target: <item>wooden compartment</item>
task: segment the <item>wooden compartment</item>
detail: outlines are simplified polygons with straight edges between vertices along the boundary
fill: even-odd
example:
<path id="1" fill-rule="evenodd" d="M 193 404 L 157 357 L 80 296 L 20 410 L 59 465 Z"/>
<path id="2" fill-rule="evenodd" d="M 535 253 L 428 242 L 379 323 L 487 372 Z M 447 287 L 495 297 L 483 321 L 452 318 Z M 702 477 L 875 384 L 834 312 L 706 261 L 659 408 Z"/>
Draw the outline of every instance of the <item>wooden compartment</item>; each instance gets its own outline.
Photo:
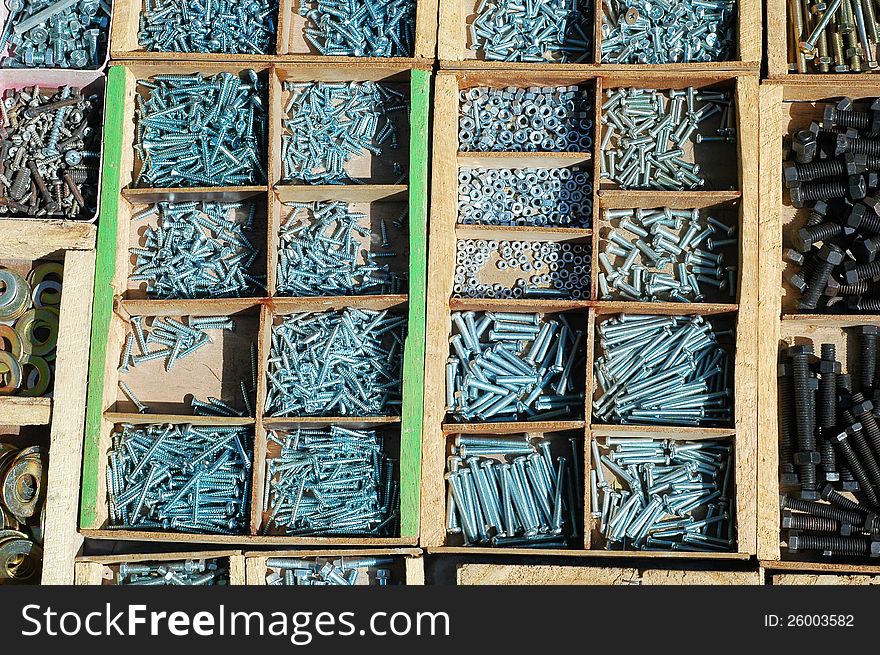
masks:
<path id="1" fill-rule="evenodd" d="M 48 435 L 49 459 L 42 580 L 43 584 L 69 584 L 73 579 L 73 559 L 82 541 L 77 532 L 74 517 L 77 510 L 77 498 L 69 491 L 79 485 L 85 406 L 89 331 L 95 264 L 94 242 L 96 229 L 92 224 L 63 221 L 46 221 L 36 231 L 31 220 L 0 219 L 0 261 L 12 260 L 29 262 L 42 259 L 62 261 L 65 265 L 55 366 L 55 389 L 64 392 L 41 398 L 0 397 L 0 423 L 3 433 L 43 431 Z"/>
<path id="2" fill-rule="evenodd" d="M 514 432 L 585 430 L 585 436 L 624 433 L 688 434 L 693 431 L 672 427 L 605 426 L 594 422 L 588 407 L 583 421 L 554 421 L 543 423 L 448 423 L 445 404 L 445 362 L 449 355 L 452 311 L 481 310 L 586 314 L 587 333 L 592 336 L 599 321 L 617 313 L 722 315 L 720 319 L 735 330 L 733 425 L 696 431 L 736 439 L 737 522 L 737 552 L 719 554 L 723 558 L 743 559 L 756 552 L 754 482 L 756 478 L 757 435 L 755 389 L 757 334 L 757 272 L 754 252 L 757 241 L 757 161 L 751 150 L 757 141 L 757 78 L 734 73 L 702 73 L 690 80 L 670 73 L 635 74 L 554 66 L 537 72 L 525 67 L 521 70 L 451 71 L 438 73 L 435 89 L 436 98 L 429 295 L 425 387 L 435 391 L 425 396 L 423 433 L 422 544 L 430 552 L 534 555 L 549 554 L 614 556 L 616 552 L 600 550 L 591 542 L 589 530 L 578 548 L 564 550 L 457 547 L 449 545 L 445 529 L 446 490 L 443 478 L 447 435 L 459 433 L 500 434 Z M 461 153 L 458 145 L 459 90 L 478 86 L 501 87 L 511 86 L 594 85 L 599 99 L 607 86 L 635 86 L 645 88 L 681 88 L 692 84 L 698 86 L 726 85 L 736 89 L 738 162 L 731 167 L 735 190 L 682 192 L 600 190 L 594 181 L 593 229 L 482 226 L 458 224 L 458 167 L 471 166 L 519 167 L 566 166 L 586 162 L 593 167 L 593 180 L 598 179 L 597 138 L 592 153 Z M 701 303 L 648 303 L 597 300 L 598 255 L 602 230 L 601 211 L 607 208 L 720 207 L 737 217 L 737 256 L 738 276 L 736 297 Z M 573 238 L 592 238 L 592 300 L 484 299 L 453 298 L 456 239 L 499 239 L 508 234 L 525 235 L 519 238 L 557 240 L 570 233 Z M 592 395 L 596 341 L 592 337 L 586 344 L 586 396 Z M 674 553 L 672 557 L 720 557 L 714 553 Z M 667 553 L 633 552 L 626 556 L 641 557 L 671 556 Z M 585 452 L 585 470 L 589 470 L 589 452 Z"/>
<path id="3" fill-rule="evenodd" d="M 196 551 L 192 552 L 181 552 L 99 556 L 81 556 L 76 558 L 74 585 L 118 586 L 117 577 L 122 563 L 160 565 L 164 563 L 192 560 L 215 560 L 229 569 L 229 579 L 227 585 L 238 586 L 246 584 L 245 559 L 241 551 Z"/>
<path id="4" fill-rule="evenodd" d="M 521 68 L 526 70 L 577 69 L 598 68 L 612 70 L 672 70 L 685 74 L 697 71 L 716 70 L 752 70 L 757 72 L 762 59 L 761 42 L 762 6 L 755 0 L 742 0 L 737 2 L 736 36 L 737 48 L 729 61 L 653 65 L 629 64 L 614 64 L 601 62 L 601 47 L 603 12 L 603 3 L 593 2 L 592 33 L 592 42 L 587 63 L 575 64 L 562 64 L 549 62 L 535 63 L 517 63 L 486 61 L 481 53 L 471 49 L 469 26 L 476 17 L 476 9 L 480 3 L 476 0 L 440 0 L 438 40 L 438 57 L 443 68 L 474 68 L 477 64 L 482 68 Z"/>
<path id="5" fill-rule="evenodd" d="M 792 208 L 783 189 L 782 165 L 783 139 L 797 126 L 807 126 L 818 114 L 822 102 L 843 96 L 859 99 L 880 96 L 880 86 L 869 76 L 837 80 L 803 81 L 808 77 L 800 75 L 785 82 L 772 81 L 761 85 L 760 93 L 761 139 L 760 158 L 761 173 L 760 204 L 761 225 L 759 249 L 760 310 L 759 317 L 761 331 L 758 343 L 758 428 L 759 450 L 758 487 L 758 557 L 768 562 L 791 561 L 801 565 L 804 558 L 789 556 L 780 546 L 778 394 L 777 367 L 780 349 L 791 343 L 813 340 L 817 346 L 824 340 L 838 344 L 838 357 L 845 363 L 847 355 L 844 328 L 859 325 L 879 325 L 880 317 L 872 315 L 800 313 L 796 307 L 800 296 L 784 279 L 787 264 L 783 260 L 783 248 L 788 245 L 788 232 L 805 219 L 805 211 Z M 864 564 L 852 564 L 851 571 L 870 566 L 871 559 L 846 560 Z"/>
<path id="6" fill-rule="evenodd" d="M 761 562 L 767 583 L 771 585 L 816 586 L 845 586 L 880 585 L 880 567 L 875 564 L 852 566 L 828 563 L 776 562 Z"/>
<path id="7" fill-rule="evenodd" d="M 268 572 L 267 559 L 274 557 L 324 558 L 330 560 L 349 557 L 393 557 L 394 563 L 390 566 L 393 578 L 389 586 L 404 584 L 421 586 L 425 584 L 424 563 L 421 550 L 417 548 L 354 548 L 345 550 L 315 549 L 294 549 L 275 551 L 245 552 L 246 581 L 249 586 L 265 586 Z"/>
<path id="8" fill-rule="evenodd" d="M 198 543 L 299 544 L 347 543 L 334 538 L 260 535 L 257 510 L 252 511 L 247 533 L 236 537 L 108 529 L 106 489 L 107 452 L 114 425 L 124 422 L 254 426 L 255 438 L 255 465 L 252 491 L 255 502 L 262 498 L 267 430 L 317 422 L 355 425 L 365 417 L 275 418 L 265 416 L 266 380 L 272 326 L 278 316 L 299 312 L 319 312 L 347 307 L 387 309 L 407 317 L 408 328 L 403 350 L 403 403 L 397 416 L 369 417 L 370 423 L 386 425 L 398 434 L 401 523 L 399 535 L 367 541 L 357 537 L 345 545 L 372 543 L 414 545 L 417 540 L 424 344 L 427 142 L 429 74 L 421 69 L 399 74 L 410 83 L 411 110 L 410 177 L 408 186 L 286 187 L 277 192 L 267 187 L 231 187 L 191 189 L 125 189 L 132 179 L 131 120 L 134 81 L 142 74 L 191 71 L 189 65 L 163 67 L 139 64 L 113 67 L 109 74 L 109 94 L 114 98 L 107 119 L 110 141 L 106 159 L 114 175 L 107 177 L 98 243 L 99 273 L 97 277 L 90 374 L 80 527 L 90 538 Z M 255 227 L 266 255 L 261 265 L 268 275 L 268 292 L 259 290 L 259 297 L 238 299 L 150 300 L 129 280 L 130 260 L 129 248 L 141 227 L 132 218 L 150 202 L 188 200 L 233 201 L 254 200 L 267 209 L 256 216 Z M 309 201 L 334 199 L 370 204 L 370 213 L 380 217 L 391 205 L 398 213 L 407 207 L 410 216 L 408 234 L 394 234 L 394 243 L 401 246 L 400 264 L 410 273 L 407 295 L 276 298 L 274 276 L 282 200 Z M 171 373 L 165 373 L 161 361 L 146 362 L 122 375 L 117 372 L 131 316 L 174 317 L 233 315 L 237 329 L 223 333 L 210 331 L 214 341 L 173 366 Z M 243 379 L 250 388 L 253 376 L 250 343 L 256 343 L 255 417 L 195 417 L 188 406 L 190 394 L 219 397 L 245 410 L 238 383 Z M 154 413 L 137 414 L 117 383 L 124 377 L 143 402 L 155 404 Z"/>
<path id="9" fill-rule="evenodd" d="M 457 584 L 461 586 L 480 585 L 589 585 L 593 586 L 626 585 L 761 585 L 761 579 L 758 571 L 716 570 L 704 568 L 671 569 L 636 567 L 612 567 L 539 564 L 520 565 L 498 564 L 467 564 L 459 565 L 457 572 Z"/>

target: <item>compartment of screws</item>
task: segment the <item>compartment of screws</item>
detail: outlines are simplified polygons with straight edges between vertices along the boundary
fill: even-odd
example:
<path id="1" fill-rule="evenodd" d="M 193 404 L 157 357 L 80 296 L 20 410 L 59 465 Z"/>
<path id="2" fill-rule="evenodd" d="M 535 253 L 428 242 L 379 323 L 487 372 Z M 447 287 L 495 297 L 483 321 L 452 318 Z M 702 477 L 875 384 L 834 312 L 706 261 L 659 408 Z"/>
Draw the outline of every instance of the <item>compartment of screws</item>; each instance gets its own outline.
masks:
<path id="1" fill-rule="evenodd" d="M 261 534 L 296 536 L 338 536 L 393 537 L 400 533 L 399 429 L 388 429 L 381 426 L 365 428 L 344 425 L 314 425 L 269 431 L 267 436 L 266 473 L 263 489 Z"/>
<path id="2" fill-rule="evenodd" d="M 692 316 L 619 314 L 609 317 L 601 316 L 597 325 L 594 368 L 594 392 L 592 410 L 595 423 L 644 424 L 719 427 L 726 427 L 732 424 L 734 318 L 732 314 L 715 316 Z"/>
<path id="3" fill-rule="evenodd" d="M 734 89 L 718 87 L 667 89 L 627 88 L 608 88 L 601 110 L 602 133 L 600 166 L 603 188 L 676 190 L 715 189 L 736 189 L 737 182 L 736 117 Z"/>
<path id="4" fill-rule="evenodd" d="M 736 550 L 735 488 L 736 484 L 733 439 L 707 439 L 691 440 L 685 432 L 673 439 L 664 439 L 638 434 L 595 437 L 591 443 L 590 493 L 594 543 L 608 550 L 731 552 Z"/>
<path id="5" fill-rule="evenodd" d="M 513 312 L 483 312 L 465 311 L 452 313 L 452 335 L 450 339 L 450 355 L 446 368 L 446 409 L 453 419 L 464 422 L 579 419 L 583 417 L 584 395 L 585 330 L 583 317 L 573 314 L 548 314 Z"/>
<path id="6" fill-rule="evenodd" d="M 3 137 L 0 141 L 0 216 L 68 219 L 94 221 L 97 216 L 100 182 L 104 93 L 104 77 L 94 73 L 63 73 L 24 71 L 10 71 L 4 75 L 2 110 Z"/>
<path id="7" fill-rule="evenodd" d="M 601 270 L 598 274 L 599 298 L 603 300 L 626 300 L 648 302 L 733 302 L 737 296 L 739 240 L 737 235 L 738 219 L 735 207 L 731 204 L 701 209 L 679 209 L 673 208 L 643 209 L 616 208 L 604 210 L 599 230 L 599 262 Z"/>
<path id="8" fill-rule="evenodd" d="M 405 584 L 406 580 L 405 562 L 402 557 L 382 554 L 355 554 L 321 557 L 271 556 L 266 559 L 265 584 L 275 586 L 383 586 Z"/>
<path id="9" fill-rule="evenodd" d="M 229 562 L 228 558 L 200 558 L 198 559 L 127 562 L 105 568 L 104 580 L 107 584 L 145 586 L 224 586 L 229 584 L 230 579 Z"/>
<path id="10" fill-rule="evenodd" d="M 878 9 L 872 0 L 832 0 L 826 3 L 810 0 L 801 3 L 791 0 L 787 3 L 788 73 L 854 73 L 871 72 L 878 68 L 877 58 L 880 41 L 877 20 Z"/>
<path id="11" fill-rule="evenodd" d="M 472 87 L 459 91 L 459 150 L 466 152 L 590 152 L 593 144 L 594 103 L 595 89 L 593 82 L 580 85 L 552 87 L 511 87 L 500 88 Z"/>
<path id="12" fill-rule="evenodd" d="M 254 416 L 257 357 L 256 349 L 259 318 L 252 310 L 227 316 L 132 316 L 130 322 L 120 325 L 121 348 L 116 411 L 147 413 L 191 413 L 196 415 L 236 417 Z"/>
<path id="13" fill-rule="evenodd" d="M 119 529 L 156 530 L 205 534 L 237 535 L 247 533 L 253 458 L 253 427 L 174 424 L 122 425 L 115 427 L 108 456 L 107 485 L 109 508 L 109 524 Z"/>

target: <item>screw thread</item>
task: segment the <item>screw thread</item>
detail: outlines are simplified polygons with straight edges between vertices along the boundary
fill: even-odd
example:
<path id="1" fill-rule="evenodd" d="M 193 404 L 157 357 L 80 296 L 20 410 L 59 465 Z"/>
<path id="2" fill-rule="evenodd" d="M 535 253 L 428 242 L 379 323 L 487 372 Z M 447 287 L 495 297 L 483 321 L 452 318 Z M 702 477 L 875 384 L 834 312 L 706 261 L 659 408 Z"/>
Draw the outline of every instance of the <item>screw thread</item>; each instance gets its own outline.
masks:
<path id="1" fill-rule="evenodd" d="M 798 550 L 819 551 L 830 551 L 835 554 L 840 555 L 864 555 L 868 554 L 869 548 L 869 540 L 863 537 L 851 537 L 827 535 L 801 534 L 799 541 Z"/>
<path id="2" fill-rule="evenodd" d="M 864 510 L 859 512 L 851 511 L 829 504 L 809 501 L 783 495 L 781 504 L 783 509 L 787 509 L 808 514 L 814 516 L 829 518 L 851 525 L 858 526 L 864 524 Z"/>
<path id="3" fill-rule="evenodd" d="M 872 298 L 867 298 L 861 297 L 852 307 L 859 311 L 880 312 L 880 299 Z"/>
<path id="4" fill-rule="evenodd" d="M 794 473 L 793 456 L 795 449 L 793 429 L 795 420 L 794 413 L 795 405 L 793 399 L 792 378 L 788 376 L 780 376 L 778 385 L 779 395 L 779 406 L 778 421 L 780 437 L 780 471 L 784 473 Z"/>
<path id="5" fill-rule="evenodd" d="M 854 449 L 857 453 L 863 466 L 867 473 L 872 483 L 875 487 L 880 485 L 880 467 L 865 438 L 863 431 L 856 431 L 850 437 L 854 445 Z"/>
<path id="6" fill-rule="evenodd" d="M 836 520 L 825 517 L 818 517 L 805 514 L 793 514 L 785 518 L 783 524 L 785 529 L 802 530 L 809 530 L 817 532 L 823 532 L 836 533 L 840 528 L 840 523 Z"/>
<path id="7" fill-rule="evenodd" d="M 836 127 L 854 128 L 858 130 L 865 130 L 869 127 L 870 115 L 868 112 L 852 110 L 843 110 L 835 108 L 832 114 L 832 121 Z"/>
<path id="8" fill-rule="evenodd" d="M 848 193 L 847 188 L 842 182 L 836 180 L 801 186 L 802 193 L 802 197 L 807 201 L 825 200 L 846 197 Z"/>
<path id="9" fill-rule="evenodd" d="M 844 161 L 836 159 L 819 160 L 807 163 L 799 163 L 795 164 L 795 168 L 798 181 L 811 181 L 823 178 L 836 177 L 845 173 Z"/>
<path id="10" fill-rule="evenodd" d="M 842 441 L 837 444 L 838 450 L 843 456 L 847 463 L 848 467 L 857 481 L 859 482 L 861 492 L 872 505 L 876 506 L 877 502 L 877 498 L 866 471 L 854 449 L 847 441 Z"/>
<path id="11" fill-rule="evenodd" d="M 838 235 L 843 231 L 843 227 L 839 223 L 831 222 L 823 222 L 805 229 L 814 243 L 821 241 L 826 241 Z"/>
<path id="12" fill-rule="evenodd" d="M 815 309 L 822 294 L 827 284 L 828 277 L 833 271 L 834 265 L 829 262 L 821 261 L 816 270 L 810 278 L 806 291 L 803 293 L 800 305 L 805 309 Z"/>
<path id="13" fill-rule="evenodd" d="M 854 154 L 865 154 L 871 157 L 880 157 L 880 141 L 857 138 L 855 139 L 850 139 L 848 151 Z"/>
<path id="14" fill-rule="evenodd" d="M 865 509 L 856 502 L 838 492 L 829 486 L 823 495 L 824 499 L 830 503 L 840 508 L 854 513 L 860 516 L 864 516 Z M 862 519 L 859 523 L 863 523 Z"/>

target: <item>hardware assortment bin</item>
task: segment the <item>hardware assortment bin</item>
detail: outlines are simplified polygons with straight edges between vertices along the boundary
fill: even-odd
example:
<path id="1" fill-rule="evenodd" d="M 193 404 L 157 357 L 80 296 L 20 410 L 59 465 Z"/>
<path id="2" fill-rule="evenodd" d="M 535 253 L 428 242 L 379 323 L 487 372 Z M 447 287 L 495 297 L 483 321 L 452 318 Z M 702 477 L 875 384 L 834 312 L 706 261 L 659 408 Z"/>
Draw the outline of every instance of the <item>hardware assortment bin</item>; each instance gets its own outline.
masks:
<path id="1" fill-rule="evenodd" d="M 417 548 L 353 548 L 344 550 L 316 549 L 297 549 L 293 550 L 244 552 L 247 584 L 254 586 L 265 586 L 268 571 L 267 560 L 272 557 L 315 558 L 323 558 L 332 559 L 350 557 L 391 557 L 394 561 L 390 567 L 393 578 L 389 585 L 403 584 L 420 586 L 425 584 L 424 563 L 421 550 Z"/>
<path id="2" fill-rule="evenodd" d="M 797 562 L 761 562 L 768 585 L 821 586 L 847 586 L 880 585 L 880 566 L 866 566 L 848 567 L 844 565 L 817 562 L 808 564 Z"/>
<path id="3" fill-rule="evenodd" d="M 817 351 L 820 343 L 836 343 L 839 361 L 847 362 L 848 329 L 860 325 L 880 325 L 880 317 L 875 314 L 838 314 L 801 312 L 798 308 L 800 294 L 787 280 L 785 274 L 794 268 L 782 258 L 788 235 L 803 225 L 809 213 L 809 208 L 797 209 L 791 205 L 788 194 L 783 191 L 782 161 L 784 139 L 795 129 L 809 126 L 811 121 L 821 120 L 823 102 L 845 96 L 861 99 L 880 96 L 880 87 L 869 76 L 851 80 L 828 79 L 821 82 L 802 82 L 799 75 L 796 80 L 781 82 L 768 81 L 760 87 L 761 143 L 761 172 L 760 205 L 761 223 L 759 251 L 760 302 L 759 377 L 758 391 L 759 417 L 758 520 L 758 555 L 767 568 L 784 567 L 788 569 L 809 571 L 819 567 L 824 571 L 856 572 L 870 569 L 873 559 L 847 559 L 844 563 L 820 562 L 818 555 L 787 554 L 781 546 L 779 447 L 777 364 L 782 349 L 795 344 L 814 343 Z"/>
<path id="4" fill-rule="evenodd" d="M 758 70 L 761 60 L 762 4 L 755 0 L 739 0 L 736 4 L 735 36 L 736 49 L 729 61 L 661 64 L 647 66 L 643 64 L 614 64 L 601 61 L 602 24 L 604 2 L 593 1 L 592 30 L 592 42 L 589 54 L 584 63 L 515 63 L 487 60 L 472 47 L 469 29 L 476 15 L 477 8 L 482 4 L 480 0 L 440 0 L 439 25 L 437 41 L 438 58 L 442 68 L 457 69 L 490 69 L 563 70 L 567 68 L 585 70 L 598 67 L 611 70 L 673 70 L 688 74 L 721 70 Z"/>
<path id="5" fill-rule="evenodd" d="M 124 563 L 158 565 L 169 562 L 192 560 L 216 560 L 229 569 L 229 586 L 246 585 L 245 559 L 241 551 L 195 551 L 189 552 L 95 556 L 81 556 L 76 558 L 74 585 L 116 586 L 120 567 Z"/>
<path id="6" fill-rule="evenodd" d="M 756 500 L 757 434 L 755 401 L 757 333 L 757 189 L 757 77 L 748 74 L 691 71 L 687 74 L 610 72 L 546 65 L 537 70 L 440 71 L 435 81 L 435 103 L 428 328 L 425 386 L 435 392 L 426 394 L 424 417 L 421 545 L 431 553 L 521 554 L 531 556 L 562 555 L 747 559 L 756 552 Z M 449 439 L 459 434 L 502 435 L 516 433 L 539 434 L 565 432 L 577 433 L 588 446 L 592 437 L 629 435 L 667 439 L 730 439 L 734 444 L 736 512 L 736 551 L 726 553 L 647 551 L 605 551 L 588 530 L 570 549 L 466 547 L 458 545 L 446 535 L 446 490 L 444 475 Z M 584 403 L 582 418 L 563 421 L 460 423 L 447 419 L 444 393 L 446 360 L 450 353 L 451 312 L 471 310 L 570 313 L 587 329 L 585 398 L 594 397 L 593 362 L 599 354 L 598 323 L 613 314 L 646 314 L 701 315 L 735 328 L 735 340 L 729 344 L 734 357 L 733 421 L 730 427 L 698 428 L 601 424 L 591 413 L 591 403 Z M 725 150 L 707 150 L 708 169 L 719 171 L 715 188 L 703 191 L 619 190 L 599 179 L 599 133 L 604 89 L 628 86 L 656 89 L 719 88 L 730 89 L 737 107 L 735 165 L 722 157 Z M 719 207 L 737 219 L 738 251 L 737 296 L 724 302 L 659 303 L 598 300 L 599 242 L 606 228 L 600 213 L 606 208 Z M 573 85 L 595 90 L 594 144 L 591 152 L 460 152 L 458 139 L 459 91 L 475 87 L 540 87 Z M 592 240 L 592 300 L 492 299 L 452 298 L 457 238 Z M 585 164 L 593 170 L 593 212 L 591 229 L 462 225 L 457 222 L 458 168 L 463 167 L 566 167 Z M 589 483 L 583 493 L 584 523 L 591 526 Z M 590 447 L 586 447 L 581 471 L 591 470 Z"/>
<path id="7" fill-rule="evenodd" d="M 430 73 L 389 63 L 328 68 L 315 65 L 278 67 L 248 61 L 220 64 L 198 63 L 169 66 L 147 63 L 114 66 L 109 70 L 106 169 L 102 220 L 98 237 L 98 272 L 96 287 L 80 526 L 84 535 L 92 538 L 201 543 L 384 545 L 413 545 L 417 544 L 425 295 L 427 125 Z M 275 125 L 282 79 L 294 78 L 308 81 L 381 80 L 391 77 L 404 88 L 410 102 L 407 182 L 399 185 L 276 185 L 280 147 L 277 130 L 271 128 L 268 149 L 269 184 L 262 186 L 174 188 L 136 188 L 138 164 L 133 149 L 135 132 L 134 109 L 137 80 L 164 73 L 212 75 L 222 71 L 237 72 L 253 67 L 269 86 L 269 125 Z M 255 441 L 248 531 L 242 535 L 187 534 L 158 531 L 109 529 L 106 481 L 107 452 L 115 425 L 159 423 L 251 427 Z M 390 537 L 297 537 L 265 533 L 262 514 L 267 431 L 332 425 L 347 427 L 379 426 L 393 435 L 388 442 L 397 459 L 396 478 L 400 485 L 400 533 Z M 403 401 L 400 416 L 322 416 L 276 417 L 264 415 L 267 390 L 266 379 L 272 328 L 284 315 L 344 308 L 385 309 L 407 317 L 408 328 L 403 351 Z M 140 243 L 145 223 L 133 218 L 151 202 L 222 201 L 257 201 L 255 233 L 259 235 L 260 271 L 267 272 L 267 292 L 257 289 L 259 297 L 183 300 L 147 300 L 143 283 L 130 279 L 133 263 L 128 247 Z M 335 200 L 370 205 L 369 216 L 385 216 L 386 204 L 409 209 L 409 236 L 394 234 L 394 243 L 405 247 L 398 262 L 409 271 L 408 293 L 399 295 L 285 297 L 277 292 L 278 230 L 286 210 L 284 202 Z M 122 377 L 118 372 L 132 316 L 157 317 L 230 315 L 236 322 L 235 331 L 217 333 L 213 343 L 165 371 L 160 361 L 143 363 Z M 230 398 L 244 411 L 241 396 L 233 391 L 252 376 L 251 343 L 257 351 L 256 417 L 221 417 L 191 416 L 188 396 Z M 141 415 L 118 385 L 122 379 L 153 412 Z"/>
<path id="8" fill-rule="evenodd" d="M 671 569 L 636 567 L 608 567 L 537 564 L 525 565 L 489 564 L 461 564 L 457 570 L 457 584 L 466 586 L 473 585 L 688 585 L 757 585 L 762 583 L 758 571 L 730 571 L 692 568 L 684 569 Z"/>
<path id="9" fill-rule="evenodd" d="M 43 584 L 69 584 L 73 579 L 73 559 L 82 541 L 73 518 L 77 509 L 77 499 L 69 491 L 79 485 L 88 356 L 88 343 L 95 262 L 94 244 L 96 228 L 92 224 L 63 221 L 40 221 L 5 219 L 0 221 L 0 264 L 21 270 L 29 269 L 33 261 L 42 260 L 64 262 L 64 274 L 55 362 L 54 391 L 52 397 L 0 396 L 0 435 L 12 435 L 11 444 L 24 446 L 36 443 L 48 447 L 48 469 L 44 469 L 45 507 L 42 579 Z"/>

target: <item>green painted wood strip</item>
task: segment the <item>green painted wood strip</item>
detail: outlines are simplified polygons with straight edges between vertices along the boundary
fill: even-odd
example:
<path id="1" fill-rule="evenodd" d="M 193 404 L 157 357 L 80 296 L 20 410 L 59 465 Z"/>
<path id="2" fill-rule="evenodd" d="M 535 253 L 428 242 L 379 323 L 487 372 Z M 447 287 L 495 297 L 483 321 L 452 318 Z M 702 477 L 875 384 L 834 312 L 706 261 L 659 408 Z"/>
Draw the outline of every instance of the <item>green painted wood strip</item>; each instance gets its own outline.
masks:
<path id="1" fill-rule="evenodd" d="M 409 264 L 409 309 L 408 332 L 404 356 L 402 416 L 401 426 L 400 485 L 401 537 L 417 537 L 419 533 L 419 514 L 421 467 L 421 454 L 426 326 L 428 157 L 428 134 L 430 99 L 430 71 L 413 70 L 411 82 L 409 210 L 410 249 Z"/>
<path id="2" fill-rule="evenodd" d="M 120 194 L 122 137 L 124 126 L 125 69 L 119 66 L 109 67 L 105 106 L 102 196 L 97 237 L 97 251 L 89 371 L 89 379 L 82 473 L 80 528 L 95 528 L 97 520 L 96 511 L 101 454 L 100 446 L 103 399 L 104 369 L 106 360 L 106 348 L 113 308 L 113 295 L 112 282 L 115 272 L 117 229 L 117 216 Z"/>

